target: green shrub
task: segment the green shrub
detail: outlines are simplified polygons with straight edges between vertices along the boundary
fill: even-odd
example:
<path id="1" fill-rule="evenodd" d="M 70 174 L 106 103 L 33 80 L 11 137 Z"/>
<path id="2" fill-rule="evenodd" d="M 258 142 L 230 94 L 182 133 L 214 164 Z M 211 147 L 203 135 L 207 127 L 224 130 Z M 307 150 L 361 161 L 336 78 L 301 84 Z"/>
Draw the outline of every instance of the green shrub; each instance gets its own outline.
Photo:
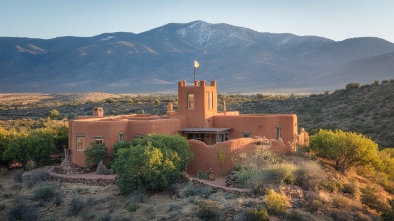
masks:
<path id="1" fill-rule="evenodd" d="M 346 193 L 350 194 L 353 198 L 356 197 L 356 196 L 358 189 L 357 185 L 353 182 L 349 183 L 343 184 L 342 188 L 342 192 L 345 193 Z"/>
<path id="2" fill-rule="evenodd" d="M 270 221 L 269 216 L 266 210 L 264 209 L 259 210 L 255 209 L 251 210 L 249 210 L 246 215 L 247 220 L 250 221 Z"/>
<path id="3" fill-rule="evenodd" d="M 388 208 L 382 212 L 381 216 L 383 220 L 384 221 L 393 221 L 394 219 L 394 200 L 390 200 L 392 201 L 389 201 L 390 205 L 391 208 Z"/>
<path id="4" fill-rule="evenodd" d="M 283 182 L 288 184 L 292 184 L 295 182 L 296 178 L 294 173 L 297 169 L 296 165 L 285 163 L 281 164 L 275 164 L 270 166 L 262 171 L 262 179 L 264 182 L 281 183 Z"/>
<path id="5" fill-rule="evenodd" d="M 387 208 L 386 204 L 382 201 L 380 196 L 378 193 L 377 189 L 369 185 L 362 189 L 361 190 L 361 202 L 369 207 L 369 208 L 374 209 L 379 212 L 383 212 L 383 211 L 387 210 Z"/>
<path id="6" fill-rule="evenodd" d="M 112 165 L 117 174 L 117 178 L 116 183 L 122 194 L 127 194 L 137 189 L 162 190 L 178 180 L 180 172 L 186 168 L 187 163 L 192 156 L 187 140 L 185 138 L 178 136 L 160 135 L 150 135 L 140 139 L 135 139 L 129 148 L 122 148 L 117 151 L 115 160 Z"/>
<path id="7" fill-rule="evenodd" d="M 33 205 L 27 205 L 20 199 L 16 199 L 14 204 L 13 206 L 8 213 L 8 220 L 13 221 L 13 220 L 32 221 L 37 220 L 37 210 L 35 206 Z"/>
<path id="8" fill-rule="evenodd" d="M 254 183 L 251 189 L 251 193 L 256 197 L 260 195 L 265 195 L 269 193 L 270 189 L 266 188 L 263 182 L 257 182 L 255 183 Z"/>
<path id="9" fill-rule="evenodd" d="M 4 210 L 6 208 L 5 204 L 1 203 L 0 206 L 0 211 Z"/>
<path id="10" fill-rule="evenodd" d="M 287 196 L 282 193 L 278 193 L 272 190 L 265 196 L 265 203 L 266 201 L 268 211 L 274 214 L 278 214 L 283 213 L 287 210 L 288 206 L 288 200 Z"/>
<path id="11" fill-rule="evenodd" d="M 188 197 L 197 195 L 197 189 L 193 184 L 189 184 L 183 188 L 180 193 L 180 196 L 184 198 L 187 198 Z"/>
<path id="12" fill-rule="evenodd" d="M 321 189 L 331 193 L 335 193 L 343 187 L 340 186 L 342 185 L 338 183 L 333 181 L 323 181 L 322 183 L 321 181 L 320 187 Z"/>
<path id="13" fill-rule="evenodd" d="M 84 207 L 86 205 L 85 201 L 82 198 L 78 197 L 73 197 L 70 203 L 68 211 L 68 215 L 73 216 L 77 215 Z"/>
<path id="14" fill-rule="evenodd" d="M 296 184 L 308 190 L 317 190 L 323 180 L 325 180 L 327 177 L 326 173 L 317 162 L 313 161 L 308 161 L 298 166 L 301 167 L 296 171 L 295 172 L 295 178 L 296 176 L 295 184 Z"/>
<path id="15" fill-rule="evenodd" d="M 41 182 L 44 181 L 48 173 L 48 172 L 43 169 L 38 169 L 32 172 L 31 172 L 27 178 L 27 183 L 28 187 L 32 187 L 36 185 L 36 184 Z"/>
<path id="16" fill-rule="evenodd" d="M 44 182 L 41 182 L 33 188 L 32 193 L 32 199 L 38 201 L 48 201 L 53 199 L 55 192 L 55 186 L 52 184 Z"/>
<path id="17" fill-rule="evenodd" d="M 203 187 L 198 187 L 197 189 L 198 195 L 199 195 L 204 198 L 208 199 L 211 194 L 212 194 L 213 190 L 210 186 L 201 186 Z"/>
<path id="18" fill-rule="evenodd" d="M 359 88 L 360 86 L 360 84 L 358 83 L 350 83 L 346 85 L 346 90 L 355 89 Z"/>
<path id="19" fill-rule="evenodd" d="M 105 213 L 100 215 L 99 216 L 99 221 L 110 221 L 112 219 L 112 215 L 109 213 Z"/>
<path id="20" fill-rule="evenodd" d="M 63 202 L 63 200 L 61 194 L 57 192 L 55 192 L 54 195 L 54 202 L 56 207 L 60 206 Z"/>
<path id="21" fill-rule="evenodd" d="M 211 200 L 206 200 L 199 203 L 199 209 L 197 213 L 197 216 L 202 219 L 205 220 L 216 220 L 218 216 L 219 209 L 219 205 L 215 202 Z"/>
<path id="22" fill-rule="evenodd" d="M 132 203 L 130 202 L 143 203 L 145 202 L 147 197 L 146 198 L 146 194 L 144 190 L 137 190 L 130 194 L 130 195 L 128 199 L 127 204 Z"/>
<path id="23" fill-rule="evenodd" d="M 139 208 L 140 207 L 138 203 L 134 202 L 132 202 L 128 204 L 127 209 L 129 212 L 136 212 Z"/>
<path id="24" fill-rule="evenodd" d="M 206 172 L 198 171 L 197 176 L 199 179 L 204 179 L 208 180 L 208 173 Z"/>
<path id="25" fill-rule="evenodd" d="M 55 152 L 54 136 L 51 130 L 45 129 L 34 129 L 28 136 L 24 135 L 15 136 L 10 140 L 8 144 L 8 148 L 4 150 L 3 156 L 3 160 L 11 162 L 20 162 L 26 170 L 26 164 L 30 161 L 37 163 L 44 162 L 50 159 L 50 153 Z"/>
<path id="26" fill-rule="evenodd" d="M 20 183 L 22 183 L 22 176 L 24 172 L 23 170 L 19 170 L 17 171 L 13 174 L 13 178 L 15 182 Z"/>
<path id="27" fill-rule="evenodd" d="M 313 216 L 308 212 L 303 211 L 299 209 L 292 209 L 288 211 L 287 210 L 286 219 L 286 220 L 293 221 L 313 221 L 315 220 Z"/>
<path id="28" fill-rule="evenodd" d="M 104 143 L 98 143 L 91 142 L 90 145 L 91 147 L 88 149 L 84 151 L 84 152 L 86 156 L 86 164 L 88 167 L 95 166 L 99 164 L 100 160 L 103 160 L 108 157 L 107 148 L 106 148 Z"/>
<path id="29" fill-rule="evenodd" d="M 236 186 L 242 188 L 244 188 L 248 186 L 249 179 L 251 178 L 254 173 L 250 170 L 244 169 L 242 169 L 236 173 Z"/>

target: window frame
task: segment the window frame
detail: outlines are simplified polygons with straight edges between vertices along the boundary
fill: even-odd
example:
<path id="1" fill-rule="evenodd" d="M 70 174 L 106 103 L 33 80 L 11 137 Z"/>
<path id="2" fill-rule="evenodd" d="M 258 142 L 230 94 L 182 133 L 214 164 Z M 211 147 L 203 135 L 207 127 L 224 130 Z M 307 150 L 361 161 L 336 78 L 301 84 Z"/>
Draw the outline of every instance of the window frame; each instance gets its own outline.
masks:
<path id="1" fill-rule="evenodd" d="M 86 149 L 85 140 L 85 136 L 83 135 L 77 135 L 76 138 L 76 150 L 79 151 L 84 151 Z M 83 147 L 81 149 L 80 147 L 81 143 Z M 83 142 L 78 142 L 81 140 Z"/>
<path id="2" fill-rule="evenodd" d="M 276 131 L 275 134 L 276 132 L 276 140 L 280 140 L 278 139 L 282 137 L 282 135 L 281 126 L 277 126 L 275 127 Z"/>
<path id="3" fill-rule="evenodd" d="M 194 97 L 194 93 L 191 93 L 187 94 L 187 109 L 190 110 L 194 110 L 195 101 Z"/>
<path id="4" fill-rule="evenodd" d="M 213 92 L 207 92 L 207 97 L 208 105 L 208 109 L 213 109 L 213 105 L 214 107 L 213 102 Z"/>

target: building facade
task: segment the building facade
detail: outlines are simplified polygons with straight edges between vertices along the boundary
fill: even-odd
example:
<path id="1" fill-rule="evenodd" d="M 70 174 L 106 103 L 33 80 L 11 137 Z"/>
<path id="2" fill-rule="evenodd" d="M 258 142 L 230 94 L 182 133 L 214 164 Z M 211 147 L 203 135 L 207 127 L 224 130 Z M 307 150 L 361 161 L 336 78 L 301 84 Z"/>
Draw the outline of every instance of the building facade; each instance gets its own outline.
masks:
<path id="1" fill-rule="evenodd" d="M 188 139 L 195 158 L 188 167 L 188 172 L 194 173 L 198 170 L 218 170 L 217 162 L 209 155 L 214 155 L 218 148 L 225 149 L 228 159 L 238 151 L 252 152 L 261 140 L 268 144 L 267 148 L 279 153 L 286 153 L 294 151 L 294 144 L 308 145 L 309 139 L 307 132 L 302 129 L 298 132 L 297 116 L 293 114 L 241 114 L 237 111 L 227 112 L 225 107 L 223 112 L 218 112 L 217 104 L 218 104 L 217 96 L 216 81 L 212 81 L 208 84 L 204 81 L 195 81 L 193 85 L 187 85 L 185 80 L 178 83 L 178 111 L 173 110 L 172 103 L 169 103 L 166 115 L 161 116 L 142 114 L 136 114 L 113 116 L 104 116 L 103 108 L 95 108 L 92 116 L 85 116 L 69 121 L 69 148 L 71 152 L 71 162 L 77 166 L 86 167 L 84 150 L 90 147 L 90 142 L 104 143 L 108 149 L 109 158 L 112 157 L 114 144 L 118 142 L 132 140 L 152 133 L 173 135 L 180 134 Z M 227 159 L 226 171 L 231 169 L 234 164 Z"/>

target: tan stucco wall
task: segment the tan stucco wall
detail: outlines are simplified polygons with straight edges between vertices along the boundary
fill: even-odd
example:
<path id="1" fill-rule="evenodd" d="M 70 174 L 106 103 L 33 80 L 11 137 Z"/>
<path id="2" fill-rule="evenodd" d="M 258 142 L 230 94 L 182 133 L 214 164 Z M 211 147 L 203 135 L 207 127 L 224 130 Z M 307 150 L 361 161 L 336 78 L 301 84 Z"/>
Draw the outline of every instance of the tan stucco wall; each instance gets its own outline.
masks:
<path id="1" fill-rule="evenodd" d="M 255 139 L 249 138 L 241 138 L 239 139 L 231 140 L 223 142 L 217 143 L 214 145 L 207 145 L 201 141 L 195 140 L 189 140 L 191 150 L 194 155 L 194 159 L 189 163 L 186 170 L 188 174 L 195 176 L 199 171 L 205 171 L 203 172 L 213 171 L 216 176 L 223 174 L 227 174 L 234 169 L 235 164 L 233 161 L 234 158 L 238 156 L 242 153 L 253 154 L 256 148 L 255 145 Z M 271 146 L 268 149 L 279 154 L 283 154 L 291 152 L 291 148 L 285 146 L 281 140 L 277 141 L 277 140 L 270 139 Z M 216 154 L 219 150 L 226 154 L 226 159 L 224 163 L 223 170 L 221 171 L 219 162 Z"/>
<path id="2" fill-rule="evenodd" d="M 281 126 L 281 137 L 284 143 L 287 145 L 292 142 L 294 138 L 297 134 L 297 116 L 294 114 L 268 115 L 260 114 L 250 114 L 252 115 L 244 114 L 246 115 L 232 116 L 215 116 L 213 119 L 214 123 L 214 127 L 233 128 L 230 132 L 230 139 L 243 138 L 243 132 L 250 131 L 251 133 L 251 138 L 255 138 L 257 136 L 265 137 L 268 139 L 276 139 L 276 127 Z"/>

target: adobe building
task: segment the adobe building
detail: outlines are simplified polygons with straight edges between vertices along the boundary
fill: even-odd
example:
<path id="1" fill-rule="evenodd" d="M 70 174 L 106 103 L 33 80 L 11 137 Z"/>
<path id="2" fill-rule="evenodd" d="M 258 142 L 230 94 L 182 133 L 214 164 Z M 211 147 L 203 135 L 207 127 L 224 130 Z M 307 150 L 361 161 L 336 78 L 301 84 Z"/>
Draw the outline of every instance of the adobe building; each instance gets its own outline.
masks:
<path id="1" fill-rule="evenodd" d="M 178 83 L 178 111 L 173 110 L 172 103 L 169 103 L 166 115 L 162 116 L 143 114 L 136 114 L 113 116 L 104 116 L 103 108 L 95 108 L 92 116 L 85 116 L 69 121 L 69 147 L 72 163 L 78 166 L 85 167 L 85 157 L 84 150 L 90 147 L 90 142 L 105 143 L 110 159 L 113 153 L 113 147 L 117 142 L 128 141 L 154 133 L 171 135 L 180 134 L 188 139 L 194 156 L 193 161 L 188 165 L 187 172 L 193 176 L 199 171 L 206 171 L 211 170 L 216 174 L 229 172 L 234 166 L 232 159 L 242 152 L 251 153 L 257 149 L 263 147 L 278 153 L 284 154 L 294 151 L 294 144 L 309 145 L 308 133 L 302 129 L 298 132 L 297 116 L 293 114 L 241 114 L 237 111 L 227 112 L 225 106 L 223 112 L 218 112 L 217 105 L 217 96 L 216 81 L 211 81 L 209 85 L 204 81 L 195 81 L 193 85 L 187 85 L 185 80 Z M 220 167 L 216 154 L 219 150 L 227 155 L 224 166 Z"/>

